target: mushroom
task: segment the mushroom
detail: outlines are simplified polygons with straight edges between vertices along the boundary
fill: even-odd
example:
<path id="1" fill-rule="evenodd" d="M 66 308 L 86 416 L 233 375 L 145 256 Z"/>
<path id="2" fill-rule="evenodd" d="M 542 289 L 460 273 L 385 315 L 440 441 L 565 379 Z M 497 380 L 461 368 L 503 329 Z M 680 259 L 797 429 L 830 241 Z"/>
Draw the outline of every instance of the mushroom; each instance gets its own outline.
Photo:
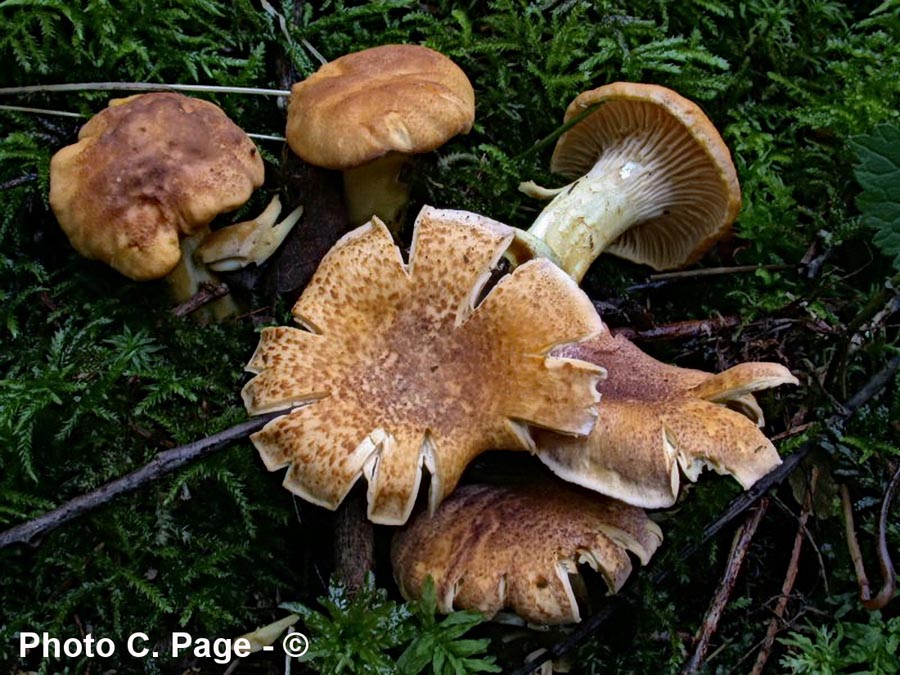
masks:
<path id="1" fill-rule="evenodd" d="M 629 550 L 645 565 L 663 540 L 661 531 L 641 509 L 555 482 L 501 486 L 475 484 L 461 486 L 431 515 L 421 514 L 394 536 L 391 554 L 394 576 L 403 595 L 409 599 L 419 598 L 427 578 L 434 580 L 438 609 L 444 613 L 463 609 L 480 611 L 490 618 L 506 607 L 531 624 L 550 625 L 579 622 L 581 616 L 574 586 L 583 587 L 577 565 L 586 564 L 602 575 L 611 593 L 619 590 L 632 571 Z"/>
<path id="2" fill-rule="evenodd" d="M 249 414 L 286 411 L 251 437 L 270 471 L 288 466 L 284 486 L 312 503 L 335 510 L 361 475 L 368 480 L 368 519 L 383 524 L 403 524 L 409 516 L 420 484 L 423 465 L 431 474 L 429 505 L 432 510 L 452 491 L 469 461 L 487 449 L 533 450 L 529 424 L 567 434 L 586 435 L 596 420 L 596 383 L 603 369 L 577 360 L 548 356 L 552 348 L 591 337 L 603 327 L 590 301 L 570 278 L 547 260 L 534 260 L 517 268 L 482 296 L 492 268 L 514 237 L 513 229 L 476 214 L 424 207 L 416 221 L 409 263 L 405 265 L 388 229 L 377 218 L 344 236 L 326 256 L 293 309 L 294 319 L 304 328 L 266 327 L 247 369 L 256 375 L 241 392 Z"/>
<path id="3" fill-rule="evenodd" d="M 784 384 L 798 384 L 798 380 L 782 365 L 765 362 L 745 362 L 718 374 L 670 366 L 648 356 L 624 338 L 603 332 L 591 340 L 554 351 L 555 356 L 585 360 L 603 366 L 609 376 L 597 384 L 601 396 L 597 425 L 587 438 L 574 439 L 540 430 L 535 433 L 539 459 L 561 478 L 633 505 L 648 508 L 670 507 L 678 497 L 681 473 L 694 482 L 705 467 L 732 476 L 746 489 L 781 463 L 777 450 L 759 429 L 765 421 L 752 393 Z"/>
<path id="4" fill-rule="evenodd" d="M 395 230 L 409 196 L 409 186 L 400 180 L 400 173 L 411 155 L 432 151 L 456 135 L 470 131 L 474 120 L 474 91 L 464 72 L 448 58 L 430 48 L 414 45 L 385 45 L 346 55 L 326 64 L 305 80 L 293 85 L 289 102 L 286 135 L 288 144 L 295 153 L 310 164 L 343 171 L 346 201 L 351 225 L 361 225 L 375 215 Z"/>
<path id="5" fill-rule="evenodd" d="M 741 207 L 740 189 L 728 148 L 709 119 L 695 104 L 669 89 L 655 85 L 618 82 L 582 93 L 566 108 L 565 123 L 583 117 L 560 137 L 551 160 L 551 170 L 575 181 L 552 191 L 528 182 L 519 187 L 532 197 L 554 197 L 519 241 L 529 255 L 550 255 L 579 282 L 594 259 L 604 251 L 661 270 L 684 266 L 696 260 L 718 239 L 725 235 Z"/>
<path id="6" fill-rule="evenodd" d="M 264 165 L 253 141 L 214 104 L 174 93 L 159 92 L 112 100 L 107 108 L 90 119 L 80 130 L 78 142 L 59 150 L 50 161 L 50 205 L 74 248 L 85 257 L 102 261 L 131 279 L 141 281 L 169 277 L 177 301 L 189 297 L 201 281 L 211 278 L 205 270 L 194 266 L 191 253 L 209 232 L 209 223 L 219 214 L 239 208 L 264 181 Z M 232 255 L 224 246 L 222 256 Z M 258 226 L 271 229 L 271 223 Z"/>

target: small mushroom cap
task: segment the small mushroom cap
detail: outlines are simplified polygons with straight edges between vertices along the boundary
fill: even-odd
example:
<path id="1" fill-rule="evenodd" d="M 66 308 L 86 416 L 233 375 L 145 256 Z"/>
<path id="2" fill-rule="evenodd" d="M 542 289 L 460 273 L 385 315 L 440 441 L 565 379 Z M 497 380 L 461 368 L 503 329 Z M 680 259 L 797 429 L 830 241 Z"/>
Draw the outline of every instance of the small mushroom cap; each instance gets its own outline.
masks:
<path id="1" fill-rule="evenodd" d="M 456 135 L 470 131 L 474 120 L 474 91 L 464 72 L 447 57 L 429 48 L 413 45 L 386 45 L 346 55 L 326 64 L 305 80 L 293 85 L 289 103 L 286 136 L 292 151 L 309 163 L 332 169 L 346 169 L 364 164 L 393 151 L 408 154 L 430 152 Z"/>
<path id="2" fill-rule="evenodd" d="M 240 207 L 264 181 L 263 162 L 252 140 L 214 104 L 174 93 L 151 93 L 111 101 L 109 107 L 92 118 L 80 130 L 78 142 L 55 153 L 50 164 L 50 204 L 60 224 L 75 249 L 86 257 L 103 261 L 131 279 L 142 280 L 161 278 L 169 273 L 180 260 L 180 236 L 196 233 L 205 227 L 219 214 Z"/>
<path id="3" fill-rule="evenodd" d="M 395 578 L 405 598 L 418 598 L 429 575 L 434 580 L 438 609 L 444 613 L 463 609 L 479 611 L 490 617 L 506 607 L 533 624 L 561 624 L 579 622 L 580 614 L 570 577 L 578 574 L 577 564 L 585 563 L 602 574 L 612 593 L 619 590 L 633 569 L 627 551 L 634 553 L 645 565 L 662 541 L 662 532 L 641 509 L 553 481 L 539 485 L 496 486 L 482 485 L 463 485 L 443 503 L 432 517 L 422 513 L 394 537 L 391 556 Z"/>
<path id="4" fill-rule="evenodd" d="M 591 106 L 601 105 L 560 137 L 551 160 L 551 171 L 574 179 L 586 174 L 605 153 L 619 151 L 634 156 L 642 165 L 652 168 L 655 179 L 665 179 L 665 186 L 658 180 L 648 181 L 646 199 L 651 208 L 647 217 L 617 238 L 606 250 L 623 258 L 659 269 L 680 267 L 694 262 L 716 241 L 726 235 L 741 206 L 740 188 L 729 150 L 710 120 L 697 105 L 668 88 L 656 85 L 618 82 L 582 93 L 568 106 L 564 119 L 568 122 Z"/>
<path id="5" fill-rule="evenodd" d="M 472 213 L 424 208 L 416 221 L 409 265 L 405 264 L 386 227 L 376 219 L 344 236 L 326 256 L 292 311 L 296 320 L 309 330 L 285 327 L 264 328 L 259 345 L 247 369 L 257 374 L 244 388 L 243 397 L 249 414 L 286 410 L 251 438 L 270 471 L 289 466 L 284 486 L 307 500 L 334 510 L 362 475 L 368 480 L 368 518 L 384 524 L 403 524 L 408 518 L 420 484 L 423 465 L 431 473 L 430 502 L 432 509 L 453 489 L 467 464 L 484 451 L 495 448 L 532 450 L 529 425 L 585 436 L 595 424 L 596 383 L 603 370 L 588 363 L 547 357 L 554 347 L 588 338 L 604 328 L 590 301 L 570 278 L 546 260 L 522 265 L 479 299 L 493 268 L 514 236 L 512 228 Z"/>
<path id="6" fill-rule="evenodd" d="M 776 449 L 760 430 L 761 413 L 751 393 L 783 384 L 798 384 L 797 379 L 782 365 L 764 362 L 745 362 L 718 374 L 675 367 L 653 359 L 621 336 L 612 337 L 606 332 L 587 342 L 562 349 L 559 355 L 587 360 L 605 367 L 609 377 L 597 385 L 601 395 L 597 426 L 586 439 L 573 439 L 542 431 L 536 433 L 539 458 L 561 478 L 642 508 L 661 508 L 673 505 L 679 493 L 681 473 L 694 482 L 705 467 L 734 476 L 746 490 L 781 462 Z"/>

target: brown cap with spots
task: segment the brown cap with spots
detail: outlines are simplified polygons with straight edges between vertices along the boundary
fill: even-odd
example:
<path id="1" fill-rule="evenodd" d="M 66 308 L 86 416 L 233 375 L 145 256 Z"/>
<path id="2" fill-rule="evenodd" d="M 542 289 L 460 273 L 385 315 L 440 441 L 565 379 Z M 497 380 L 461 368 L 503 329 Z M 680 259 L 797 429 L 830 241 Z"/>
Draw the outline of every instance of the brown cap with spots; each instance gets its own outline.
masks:
<path id="1" fill-rule="evenodd" d="M 305 80 L 293 85 L 288 110 L 286 137 L 292 150 L 310 164 L 333 169 L 346 169 L 364 164 L 392 151 L 407 154 L 424 153 L 435 149 L 457 134 L 469 132 L 474 120 L 474 92 L 468 79 L 461 69 L 448 58 L 429 48 L 413 45 L 386 45 L 346 55 L 326 64 Z"/>
<path id="2" fill-rule="evenodd" d="M 249 414 L 286 410 L 251 438 L 270 471 L 289 466 L 284 486 L 308 500 L 334 510 L 362 475 L 368 480 L 368 513 L 373 522 L 401 524 L 407 520 L 420 484 L 423 465 L 431 474 L 430 503 L 433 509 L 454 488 L 468 462 L 487 449 L 533 449 L 529 424 L 569 434 L 587 435 L 596 420 L 596 384 L 603 370 L 585 362 L 548 356 L 553 348 L 592 336 L 603 327 L 589 299 L 568 276 L 546 260 L 529 262 L 501 280 L 479 301 L 491 271 L 513 238 L 513 229 L 473 213 L 424 208 L 417 219 L 409 264 L 405 264 L 386 227 L 376 219 L 344 236 L 325 257 L 292 312 L 298 322 L 309 330 L 285 327 L 266 328 L 247 370 L 257 374 L 242 391 Z"/>
<path id="3" fill-rule="evenodd" d="M 51 160 L 50 203 L 58 221 L 77 251 L 88 258 L 101 260 L 134 280 L 160 279 L 171 271 L 180 259 L 179 237 L 201 231 L 219 214 L 240 207 L 263 182 L 265 168 L 253 141 L 214 104 L 174 93 L 152 93 L 111 101 L 109 107 L 89 120 L 80 130 L 78 142 L 57 152 Z"/>
<path id="4" fill-rule="evenodd" d="M 662 541 L 661 531 L 641 509 L 555 482 L 513 486 L 465 485 L 448 498 L 432 517 L 422 513 L 394 537 L 392 548 L 393 574 L 405 598 L 420 598 L 427 577 L 433 578 L 439 611 L 476 610 L 490 617 L 506 607 L 532 624 L 561 624 L 578 622 L 581 614 L 571 580 L 578 576 L 578 565 L 584 563 L 601 573 L 613 593 L 621 588 L 633 568 L 627 552 L 635 553 L 645 565 Z"/>
<path id="5" fill-rule="evenodd" d="M 760 430 L 763 416 L 753 396 L 753 392 L 785 384 L 798 384 L 797 379 L 782 365 L 764 362 L 745 362 L 718 374 L 675 367 L 653 359 L 625 339 L 604 333 L 589 341 L 560 350 L 557 355 L 586 360 L 606 368 L 609 377 L 597 385 L 601 395 L 598 423 L 588 438 L 574 439 L 543 431 L 536 433 L 539 458 L 563 479 L 637 506 L 654 509 L 671 506 L 678 497 L 681 473 L 694 482 L 705 467 L 735 477 L 746 490 L 781 462 L 776 449 Z"/>
<path id="6" fill-rule="evenodd" d="M 741 206 L 740 188 L 729 150 L 711 121 L 696 104 L 667 88 L 656 85 L 618 82 L 582 93 L 567 108 L 564 122 L 569 122 L 592 106 L 599 106 L 560 137 L 551 160 L 551 171 L 573 179 L 585 175 L 611 155 L 628 162 L 614 164 L 624 181 L 640 167 L 641 182 L 630 188 L 632 200 L 639 204 L 640 220 L 606 247 L 606 252 L 659 269 L 669 269 L 693 263 L 716 241 L 727 233 Z"/>

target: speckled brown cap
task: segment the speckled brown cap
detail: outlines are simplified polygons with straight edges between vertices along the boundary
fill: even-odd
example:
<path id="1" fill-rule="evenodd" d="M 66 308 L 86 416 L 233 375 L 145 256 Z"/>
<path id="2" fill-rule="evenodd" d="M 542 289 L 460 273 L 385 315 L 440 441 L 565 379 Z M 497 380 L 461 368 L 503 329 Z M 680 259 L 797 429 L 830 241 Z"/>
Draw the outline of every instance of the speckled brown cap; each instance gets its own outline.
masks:
<path id="1" fill-rule="evenodd" d="M 300 157 L 311 164 L 333 169 L 345 169 L 362 165 L 392 151 L 407 154 L 424 153 L 435 149 L 457 134 L 469 132 L 474 120 L 474 92 L 468 79 L 461 69 L 444 55 L 425 47 L 414 45 L 385 45 L 346 55 L 328 63 L 308 78 L 293 85 L 289 104 L 286 135 L 290 147 Z"/>
<path id="2" fill-rule="evenodd" d="M 443 503 L 433 516 L 420 515 L 395 536 L 392 547 L 392 562 L 395 578 L 405 598 L 418 599 L 429 575 L 434 580 L 438 609 L 444 613 L 456 610 L 477 610 L 490 617 L 507 608 L 532 624 L 571 624 L 581 619 L 571 577 L 578 575 L 578 565 L 584 563 L 602 574 L 611 591 L 619 591 L 633 568 L 627 551 L 631 551 L 646 565 L 663 538 L 660 530 L 641 509 L 553 481 L 537 485 L 529 484 L 513 486 L 463 485 Z"/>
<path id="3" fill-rule="evenodd" d="M 75 249 L 85 257 L 101 260 L 132 279 L 143 280 L 160 278 L 168 274 L 180 260 L 179 237 L 203 230 L 218 214 L 235 209 L 246 202 L 265 177 L 263 163 L 252 140 L 214 104 L 174 93 L 151 93 L 111 101 L 109 107 L 89 120 L 80 130 L 78 142 L 55 153 L 50 164 L 50 204 L 59 222 Z"/>
<path id="4" fill-rule="evenodd" d="M 601 394 L 598 423 L 588 438 L 574 439 L 547 432 L 537 432 L 538 457 L 563 479 L 644 508 L 670 507 L 678 497 L 681 472 L 693 482 L 705 467 L 735 477 L 745 489 L 782 462 L 774 446 L 761 431 L 762 415 L 752 393 L 783 384 L 798 384 L 797 379 L 782 365 L 764 362 L 745 362 L 718 374 L 676 367 L 656 361 L 621 336 L 612 337 L 606 332 L 589 341 L 560 350 L 559 355 L 587 360 L 605 367 L 609 377 L 597 385 Z"/>
<path id="5" fill-rule="evenodd" d="M 287 411 L 251 438 L 270 471 L 289 466 L 284 486 L 308 500 L 334 510 L 362 474 L 368 479 L 368 516 L 375 522 L 400 525 L 408 519 L 420 484 L 423 465 L 431 473 L 430 502 L 432 509 L 454 488 L 467 463 L 483 451 L 494 448 L 532 449 L 529 424 L 569 434 L 586 435 L 595 424 L 596 383 L 603 369 L 580 361 L 547 356 L 554 347 L 591 337 L 603 327 L 591 303 L 573 281 L 551 263 L 542 260 L 523 265 L 495 285 L 476 305 L 492 270 L 514 235 L 512 228 L 472 213 L 424 208 L 417 218 L 409 264 L 405 264 L 386 227 L 376 219 L 346 235 L 326 256 L 292 312 L 305 330 L 286 327 L 266 328 L 247 370 L 257 374 L 242 390 L 248 412 Z"/>
<path id="6" fill-rule="evenodd" d="M 644 214 L 640 222 L 632 226 L 606 248 L 609 253 L 659 269 L 669 269 L 693 263 L 717 240 L 727 234 L 741 207 L 740 187 L 729 150 L 711 121 L 696 104 L 667 88 L 658 85 L 618 82 L 582 93 L 568 106 L 565 117 L 567 123 L 593 105 L 598 107 L 560 137 L 551 160 L 551 171 L 573 179 L 585 175 L 607 154 L 631 155 L 651 179 L 644 180 L 647 194 L 642 197 Z M 629 171 L 627 165 L 616 170 Z"/>

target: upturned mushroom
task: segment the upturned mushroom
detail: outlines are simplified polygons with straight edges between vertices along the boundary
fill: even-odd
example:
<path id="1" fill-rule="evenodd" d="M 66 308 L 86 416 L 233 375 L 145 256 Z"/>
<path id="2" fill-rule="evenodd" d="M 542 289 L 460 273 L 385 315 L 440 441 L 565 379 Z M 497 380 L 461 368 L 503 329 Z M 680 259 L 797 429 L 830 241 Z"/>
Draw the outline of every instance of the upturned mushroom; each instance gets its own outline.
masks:
<path id="1" fill-rule="evenodd" d="M 254 142 L 214 104 L 174 93 L 159 92 L 114 100 L 80 129 L 78 142 L 59 150 L 50 161 L 50 205 L 74 248 L 85 257 L 102 261 L 129 278 L 140 281 L 171 276 L 177 300 L 188 297 L 200 281 L 210 278 L 203 268 L 195 269 L 191 253 L 209 232 L 209 224 L 217 215 L 239 208 L 264 181 L 264 165 Z M 224 257 L 233 256 L 238 239 L 230 247 L 220 247 Z M 261 261 L 265 252 L 257 249 L 255 261 Z M 272 223 L 261 223 L 257 229 L 271 228 Z"/>
<path id="2" fill-rule="evenodd" d="M 582 93 L 566 108 L 565 123 L 579 120 L 560 137 L 551 160 L 551 170 L 574 181 L 560 188 L 548 190 L 529 182 L 519 187 L 529 195 L 553 199 L 518 242 L 527 250 L 519 255 L 545 254 L 552 257 L 579 282 L 595 258 L 604 251 L 661 270 L 687 265 L 699 258 L 715 241 L 727 233 L 741 205 L 740 187 L 729 151 L 712 123 L 697 105 L 668 88 L 655 85 L 618 82 Z"/>
<path id="3" fill-rule="evenodd" d="M 444 613 L 464 609 L 481 611 L 488 619 L 507 608 L 531 624 L 553 625 L 579 622 L 580 614 L 577 589 L 584 586 L 578 567 L 583 563 L 602 575 L 611 593 L 619 590 L 632 571 L 630 551 L 645 565 L 663 540 L 660 528 L 640 509 L 553 481 L 549 483 L 500 486 L 475 484 L 462 486 L 443 502 L 432 517 L 422 513 L 394 537 L 391 555 L 395 578 L 403 595 L 409 599 L 419 598 L 428 576 L 434 580 L 438 609 Z"/>
<path id="4" fill-rule="evenodd" d="M 732 476 L 746 489 L 781 463 L 777 450 L 760 428 L 765 422 L 752 392 L 799 382 L 783 365 L 765 362 L 745 362 L 717 374 L 671 366 L 653 359 L 621 336 L 612 337 L 607 330 L 588 341 L 556 350 L 555 356 L 582 359 L 604 366 L 609 376 L 597 385 L 601 395 L 597 425 L 588 437 L 575 439 L 540 430 L 535 433 L 540 461 L 565 480 L 645 509 L 670 507 L 678 497 L 682 474 L 694 482 L 705 467 Z"/>
<path id="5" fill-rule="evenodd" d="M 310 502 L 335 510 L 360 476 L 368 481 L 368 518 L 382 524 L 403 524 L 410 515 L 425 467 L 431 474 L 429 505 L 432 510 L 452 491 L 469 461 L 487 449 L 532 450 L 531 426 L 546 428 L 565 434 L 586 435 L 596 420 L 596 385 L 603 369 L 580 361 L 549 356 L 552 349 L 591 337 L 603 328 L 591 302 L 570 278 L 547 260 L 532 260 L 499 281 L 482 296 L 491 271 L 514 237 L 513 229 L 473 213 L 423 208 L 416 222 L 409 262 L 405 264 L 387 229 L 377 218 L 343 237 L 325 257 L 292 311 L 301 328 L 275 327 L 265 329 L 247 369 L 256 375 L 244 388 L 243 397 L 249 414 L 285 411 L 251 438 L 270 471 L 288 467 L 284 486 Z"/>
<path id="6" fill-rule="evenodd" d="M 288 110 L 286 137 L 292 150 L 309 164 L 343 171 L 346 202 L 351 225 L 361 225 L 375 215 L 394 230 L 409 197 L 409 186 L 401 180 L 401 171 L 412 155 L 431 152 L 454 136 L 470 131 L 474 120 L 474 91 L 464 72 L 446 56 L 428 48 L 415 45 L 383 45 L 343 56 L 326 64 L 308 78 L 293 85 Z"/>

